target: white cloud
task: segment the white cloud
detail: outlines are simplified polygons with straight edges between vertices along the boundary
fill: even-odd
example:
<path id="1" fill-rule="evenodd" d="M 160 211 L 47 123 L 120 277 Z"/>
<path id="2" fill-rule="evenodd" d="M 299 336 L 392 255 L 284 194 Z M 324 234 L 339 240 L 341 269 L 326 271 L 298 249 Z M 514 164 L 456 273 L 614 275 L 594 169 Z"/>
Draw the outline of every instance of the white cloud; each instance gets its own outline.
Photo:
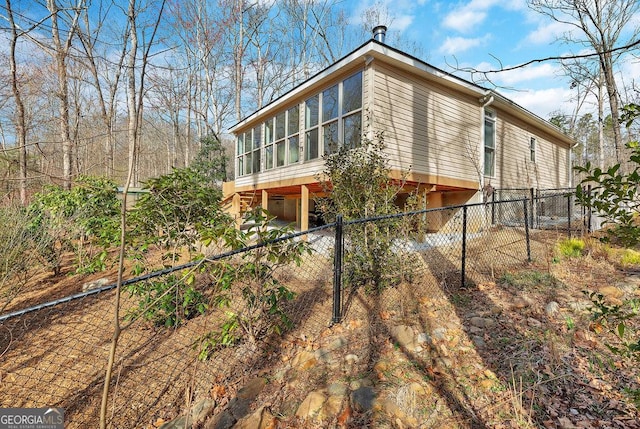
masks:
<path id="1" fill-rule="evenodd" d="M 545 119 L 548 119 L 551 113 L 559 111 L 566 112 L 571 112 L 573 108 L 571 100 L 572 93 L 571 90 L 565 87 L 554 87 L 545 89 L 533 90 L 529 90 L 525 92 L 512 92 L 508 93 L 501 91 L 506 96 L 513 101 L 528 110 Z"/>
<path id="2" fill-rule="evenodd" d="M 505 86 L 513 86 L 525 82 L 541 79 L 551 80 L 557 78 L 559 71 L 558 67 L 550 63 L 541 63 L 543 64 L 529 66 L 496 74 L 496 81 Z"/>
<path id="3" fill-rule="evenodd" d="M 471 31 L 485 20 L 487 14 L 484 12 L 466 8 L 461 8 L 450 13 L 445 17 L 443 25 L 448 28 L 455 30 L 462 33 L 467 33 Z"/>
<path id="4" fill-rule="evenodd" d="M 488 35 L 480 38 L 449 37 L 447 37 L 442 45 L 440 46 L 439 51 L 440 52 L 447 55 L 456 55 L 468 50 L 482 45 L 491 37 Z"/>
<path id="5" fill-rule="evenodd" d="M 549 22 L 541 23 L 534 31 L 527 35 L 524 41 L 534 44 L 539 45 L 553 43 L 564 34 L 568 32 L 573 28 L 570 24 L 555 22 Z"/>

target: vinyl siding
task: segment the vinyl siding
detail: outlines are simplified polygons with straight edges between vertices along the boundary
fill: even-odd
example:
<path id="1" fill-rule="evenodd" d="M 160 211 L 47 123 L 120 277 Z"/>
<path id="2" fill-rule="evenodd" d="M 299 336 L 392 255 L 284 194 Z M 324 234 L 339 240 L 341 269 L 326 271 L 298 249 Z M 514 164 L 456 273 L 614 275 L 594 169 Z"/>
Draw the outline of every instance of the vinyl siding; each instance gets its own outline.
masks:
<path id="1" fill-rule="evenodd" d="M 379 62 L 374 62 L 375 95 L 373 110 L 373 131 L 383 131 L 392 168 L 470 181 L 478 182 L 478 155 L 481 126 L 481 108 L 477 99 L 466 97 L 436 85 L 431 82 L 408 73 L 391 68 Z"/>
<path id="2" fill-rule="evenodd" d="M 568 164 L 569 150 L 568 146 L 552 143 L 547 135 L 543 131 L 514 118 L 503 111 L 497 110 L 496 131 L 496 168 L 495 177 L 485 179 L 491 181 L 492 186 L 499 188 L 561 188 L 569 186 L 568 177 Z M 531 137 L 536 137 L 536 161 L 531 163 L 529 142 Z"/>

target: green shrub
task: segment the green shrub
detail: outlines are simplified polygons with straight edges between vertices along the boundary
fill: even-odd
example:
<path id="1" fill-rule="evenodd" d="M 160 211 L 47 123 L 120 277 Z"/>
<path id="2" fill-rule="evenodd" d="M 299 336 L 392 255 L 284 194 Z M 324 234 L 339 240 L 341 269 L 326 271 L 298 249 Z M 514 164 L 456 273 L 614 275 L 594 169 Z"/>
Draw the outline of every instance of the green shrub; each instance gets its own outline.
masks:
<path id="1" fill-rule="evenodd" d="M 244 227 L 240 230 L 227 230 L 222 237 L 230 248 L 238 250 L 253 244 L 260 244 L 257 248 L 241 253 L 237 260 L 216 261 L 206 269 L 212 279 L 211 283 L 214 305 L 225 310 L 226 320 L 219 330 L 213 331 L 202 337 L 197 343 L 200 359 L 207 359 L 217 348 L 231 346 L 245 339 L 252 346 L 261 338 L 273 333 L 280 334 L 291 327 L 291 321 L 284 309 L 284 304 L 293 299 L 295 295 L 276 275 L 279 270 L 289 264 L 300 265 L 305 254 L 311 254 L 311 249 L 307 242 L 297 239 L 283 239 L 294 231 L 291 226 L 268 226 L 273 218 L 263 209 L 258 207 L 246 214 Z M 212 231 L 210 239 L 217 239 L 221 237 L 218 231 Z"/>

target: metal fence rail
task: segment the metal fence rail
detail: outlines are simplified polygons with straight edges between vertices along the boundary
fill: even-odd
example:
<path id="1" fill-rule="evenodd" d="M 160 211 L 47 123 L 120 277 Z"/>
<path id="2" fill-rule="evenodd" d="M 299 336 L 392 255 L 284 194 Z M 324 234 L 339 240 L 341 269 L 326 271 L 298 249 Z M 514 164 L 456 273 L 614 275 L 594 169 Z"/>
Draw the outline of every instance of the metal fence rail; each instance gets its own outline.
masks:
<path id="1" fill-rule="evenodd" d="M 281 240 L 307 240 L 313 251 L 300 262 L 280 267 L 273 275 L 295 293 L 295 298 L 284 306 L 294 326 L 286 335 L 297 338 L 317 338 L 328 325 L 349 317 L 354 305 L 356 271 L 351 263 L 365 252 L 353 234 L 366 230 L 368 234 L 395 233 L 389 249 L 378 249 L 381 255 L 395 255 L 394 263 L 402 264 L 402 278 L 385 278 L 389 272 L 380 271 L 379 282 L 389 281 L 384 299 L 395 299 L 393 294 L 400 294 L 399 284 L 424 290 L 465 287 L 495 278 L 505 271 L 521 266 L 542 255 L 545 250 L 535 239 L 546 218 L 554 218 L 553 227 L 562 232 L 571 231 L 583 226 L 570 193 L 560 191 L 535 197 L 443 208 L 361 220 L 337 222 L 286 237 Z M 114 290 L 112 285 L 0 316 L 0 407 L 64 407 L 67 428 L 96 427 L 112 327 Z M 169 420 L 190 407 L 191 401 L 207 396 L 215 385 L 234 386 L 248 373 L 267 368 L 282 357 L 278 336 L 264 338 L 258 346 L 247 344 L 221 349 L 210 359 L 204 362 L 197 359 L 201 338 L 225 321 L 225 309 L 212 306 L 206 314 L 192 318 L 172 328 L 157 326 L 141 318 L 125 319 L 137 305 L 136 299 L 125 293 L 122 307 L 123 323 L 131 323 L 123 332 L 118 347 L 114 380 L 109 401 L 109 420 L 112 427 L 125 428 L 148 425 L 158 419 Z M 211 263 L 233 262 L 243 255 L 260 250 L 263 243 L 239 251 L 224 253 L 208 258 Z M 130 280 L 126 284 L 156 281 L 174 273 L 173 269 Z M 199 288 L 206 294 L 216 280 L 204 274 L 198 277 Z M 196 262 L 177 267 L 180 273 L 198 267 Z"/>

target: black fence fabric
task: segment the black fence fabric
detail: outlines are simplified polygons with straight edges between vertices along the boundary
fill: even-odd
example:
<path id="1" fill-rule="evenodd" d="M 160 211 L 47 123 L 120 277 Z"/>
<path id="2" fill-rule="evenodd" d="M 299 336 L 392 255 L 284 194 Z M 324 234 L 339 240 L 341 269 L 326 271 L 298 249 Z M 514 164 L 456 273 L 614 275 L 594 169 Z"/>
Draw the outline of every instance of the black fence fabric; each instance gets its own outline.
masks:
<path id="1" fill-rule="evenodd" d="M 377 271 L 377 282 L 388 285 L 380 292 L 380 299 L 402 305 L 412 294 L 429 295 L 444 289 L 467 287 L 497 278 L 501 273 L 525 265 L 532 259 L 543 257 L 545 249 L 535 238 L 549 228 L 564 234 L 584 230 L 583 213 L 574 204 L 573 195 L 563 189 L 526 198 L 420 211 L 396 216 L 335 223 L 293 235 L 286 240 L 305 240 L 312 250 L 300 261 L 279 267 L 272 275 L 296 294 L 283 307 L 293 326 L 284 336 L 301 340 L 318 338 L 331 323 L 341 322 L 373 310 L 364 304 L 362 288 L 357 287 L 358 277 Z M 0 316 L 0 407 L 64 407 L 67 428 L 96 427 L 110 342 L 113 334 L 113 290 L 107 287 L 53 305 L 24 310 L 18 314 Z M 141 318 L 127 318 L 136 307 L 137 301 L 124 291 L 121 314 L 126 327 L 119 341 L 109 402 L 109 424 L 117 428 L 143 427 L 158 419 L 168 420 L 187 410 L 191 401 L 208 396 L 215 386 L 236 386 L 247 374 L 267 370 L 273 362 L 287 359 L 277 334 L 261 339 L 259 345 L 245 343 L 217 350 L 208 361 L 198 360 L 203 336 L 222 325 L 228 315 L 225 308 L 210 307 L 209 311 L 173 327 L 157 326 Z M 387 248 L 370 250 L 371 243 L 353 238 L 364 231 L 372 241 L 376 234 L 393 234 Z M 260 252 L 260 244 L 247 249 L 209 258 L 209 263 L 233 263 L 246 252 Z M 216 280 L 200 274 L 197 281 L 204 292 Z M 164 273 L 158 278 L 144 278 L 141 282 L 151 282 L 176 273 Z M 387 269 L 386 264 L 400 264 L 400 269 Z"/>

